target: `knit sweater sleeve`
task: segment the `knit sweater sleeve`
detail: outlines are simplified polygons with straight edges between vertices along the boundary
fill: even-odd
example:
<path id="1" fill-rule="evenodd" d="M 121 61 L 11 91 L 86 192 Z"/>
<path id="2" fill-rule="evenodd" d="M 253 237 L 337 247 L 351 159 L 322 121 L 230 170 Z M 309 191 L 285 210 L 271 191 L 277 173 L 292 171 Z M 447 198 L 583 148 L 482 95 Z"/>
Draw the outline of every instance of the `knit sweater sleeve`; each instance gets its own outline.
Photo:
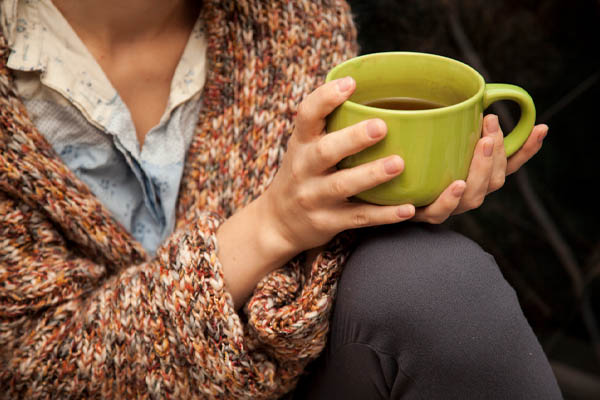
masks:
<path id="1" fill-rule="evenodd" d="M 240 350 L 239 342 L 243 340 L 243 329 L 239 320 L 231 322 L 234 312 L 230 295 L 225 292 L 223 277 L 216 261 L 215 231 L 221 219 L 212 213 L 201 214 L 193 226 L 175 233 L 152 260 L 129 266 L 111 274 L 107 266 L 74 250 L 43 213 L 0 192 L 0 368 L 0 398 L 8 393 L 10 398 L 105 397 L 135 397 L 146 394 L 162 397 L 188 398 L 203 394 L 210 397 L 224 391 L 216 371 L 225 371 L 232 358 L 242 357 L 248 364 L 247 377 L 237 376 L 242 380 L 258 380 L 260 366 L 248 355 L 236 355 L 233 350 Z"/>
<path id="2" fill-rule="evenodd" d="M 111 398 L 150 396 L 158 398 L 277 398 L 294 386 L 304 366 L 323 349 L 327 330 L 327 320 L 343 250 L 340 236 L 316 261 L 310 274 L 303 276 L 300 256 L 262 280 L 248 306 L 249 324 L 235 312 L 231 295 L 226 291 L 222 269 L 217 257 L 216 230 L 223 219 L 211 212 L 200 212 L 189 227 L 178 231 L 159 249 L 155 258 L 111 272 L 108 266 L 81 253 L 64 238 L 43 212 L 0 191 L 0 390 L 10 398 L 75 398 L 101 396 Z"/>

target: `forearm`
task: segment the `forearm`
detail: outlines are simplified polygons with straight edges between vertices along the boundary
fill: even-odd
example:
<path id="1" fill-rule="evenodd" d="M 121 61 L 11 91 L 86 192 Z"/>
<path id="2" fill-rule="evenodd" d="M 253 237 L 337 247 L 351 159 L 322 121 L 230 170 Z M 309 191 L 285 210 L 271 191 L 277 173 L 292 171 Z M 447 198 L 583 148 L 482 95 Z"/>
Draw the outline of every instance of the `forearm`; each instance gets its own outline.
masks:
<path id="1" fill-rule="evenodd" d="M 267 214 L 264 210 L 264 205 L 259 198 L 252 202 L 225 221 L 219 228 L 216 233 L 218 244 L 217 254 L 222 266 L 226 286 L 233 298 L 236 310 L 243 305 L 259 281 L 270 272 L 282 266 L 299 252 L 272 229 Z"/>

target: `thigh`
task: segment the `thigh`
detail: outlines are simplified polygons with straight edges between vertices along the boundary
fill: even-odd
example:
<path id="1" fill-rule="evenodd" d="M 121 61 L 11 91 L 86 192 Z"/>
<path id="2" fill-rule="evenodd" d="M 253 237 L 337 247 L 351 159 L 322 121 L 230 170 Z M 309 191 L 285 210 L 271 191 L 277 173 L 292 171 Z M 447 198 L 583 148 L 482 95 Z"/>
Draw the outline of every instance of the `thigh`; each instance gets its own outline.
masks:
<path id="1" fill-rule="evenodd" d="M 423 224 L 405 223 L 394 225 L 364 229 L 356 249 L 348 260 L 339 283 L 332 318 L 328 345 L 320 358 L 311 366 L 313 373 L 303 380 L 304 389 L 309 388 L 310 398 L 331 398 L 332 393 L 346 394 L 337 398 L 364 398 L 362 391 L 371 389 L 371 398 L 526 398 L 561 398 L 546 358 L 520 308 L 515 292 L 504 279 L 493 258 L 474 242 L 442 227 Z"/>

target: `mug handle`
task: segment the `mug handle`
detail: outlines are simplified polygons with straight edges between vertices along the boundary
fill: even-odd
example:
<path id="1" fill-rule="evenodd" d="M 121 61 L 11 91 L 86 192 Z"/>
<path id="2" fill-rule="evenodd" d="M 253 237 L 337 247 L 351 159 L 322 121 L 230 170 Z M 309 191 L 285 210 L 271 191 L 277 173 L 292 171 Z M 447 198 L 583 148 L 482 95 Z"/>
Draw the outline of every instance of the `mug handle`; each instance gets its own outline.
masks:
<path id="1" fill-rule="evenodd" d="M 535 123 L 536 111 L 532 98 L 525 90 L 517 86 L 509 84 L 486 84 L 483 97 L 483 110 L 487 109 L 492 103 L 502 100 L 511 100 L 516 102 L 519 106 L 521 111 L 521 115 L 517 124 L 511 132 L 504 137 L 504 145 L 507 158 L 512 155 L 525 143 L 531 132 Z"/>

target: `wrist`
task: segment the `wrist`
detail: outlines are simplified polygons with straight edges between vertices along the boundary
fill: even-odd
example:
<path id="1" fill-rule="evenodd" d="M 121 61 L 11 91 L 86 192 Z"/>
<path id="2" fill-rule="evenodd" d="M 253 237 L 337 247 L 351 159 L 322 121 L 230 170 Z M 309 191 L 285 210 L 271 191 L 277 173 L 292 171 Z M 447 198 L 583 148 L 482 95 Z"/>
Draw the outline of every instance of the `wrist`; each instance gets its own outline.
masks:
<path id="1" fill-rule="evenodd" d="M 277 260 L 280 264 L 273 269 L 275 269 L 282 265 L 299 253 L 302 249 L 295 245 L 289 238 L 285 236 L 282 222 L 275 212 L 274 205 L 266 192 L 249 204 L 249 211 L 254 212 L 256 239 L 256 244 L 262 253 L 271 255 L 272 258 Z"/>
<path id="2" fill-rule="evenodd" d="M 257 199 L 239 210 L 218 227 L 216 234 L 218 245 L 217 256 L 221 262 L 226 286 L 232 296 L 236 309 L 241 306 L 252 292 L 258 282 L 266 275 L 284 265 L 297 254 L 298 250 L 277 233 L 272 213 L 268 209 L 268 205 Z"/>

